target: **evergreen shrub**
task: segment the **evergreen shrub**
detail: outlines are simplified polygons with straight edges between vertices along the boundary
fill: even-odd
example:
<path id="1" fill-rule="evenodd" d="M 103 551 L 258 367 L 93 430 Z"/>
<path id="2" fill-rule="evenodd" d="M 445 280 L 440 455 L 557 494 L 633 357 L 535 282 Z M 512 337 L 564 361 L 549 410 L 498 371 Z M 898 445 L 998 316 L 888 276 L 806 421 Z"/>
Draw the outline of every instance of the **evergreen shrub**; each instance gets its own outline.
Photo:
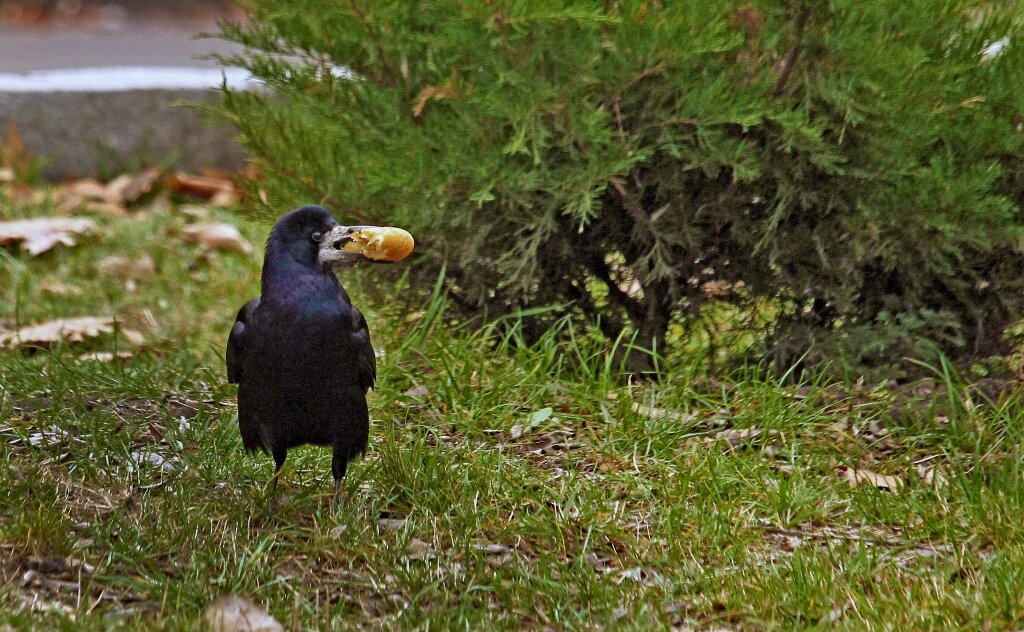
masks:
<path id="1" fill-rule="evenodd" d="M 1018 4 L 919 0 L 743 1 L 667 0 L 292 1 L 249 0 L 250 22 L 223 26 L 223 36 L 250 47 L 241 62 L 272 91 L 225 91 L 224 108 L 265 177 L 259 185 L 275 210 L 310 201 L 326 203 L 345 221 L 407 225 L 429 249 L 420 270 L 436 269 L 446 258 L 450 296 L 463 308 L 493 316 L 532 310 L 539 325 L 553 313 L 533 308 L 560 304 L 613 338 L 626 331 L 640 347 L 662 350 L 671 325 L 695 323 L 710 300 L 730 304 L 745 312 L 768 309 L 774 314 L 761 351 L 784 365 L 800 357 L 816 362 L 840 357 L 859 365 L 884 364 L 933 343 L 955 357 L 979 357 L 1003 350 L 1005 328 L 1020 317 L 1024 303 L 1021 208 L 1024 198 L 1024 46 Z M 645 369 L 650 358 L 631 355 L 631 369 Z"/>

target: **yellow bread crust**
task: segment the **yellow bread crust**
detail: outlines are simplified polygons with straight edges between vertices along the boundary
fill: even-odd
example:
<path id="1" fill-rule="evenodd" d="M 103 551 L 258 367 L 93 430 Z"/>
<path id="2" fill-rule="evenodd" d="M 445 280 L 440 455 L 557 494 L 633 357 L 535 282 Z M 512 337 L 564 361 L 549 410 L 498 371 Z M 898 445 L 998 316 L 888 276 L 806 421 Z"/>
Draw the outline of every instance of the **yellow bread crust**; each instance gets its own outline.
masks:
<path id="1" fill-rule="evenodd" d="M 353 234 L 350 241 L 343 246 L 345 250 L 359 253 L 371 260 L 394 262 L 401 261 L 414 251 L 415 243 L 413 237 L 408 231 L 395 227 L 374 227 L 361 230 Z"/>

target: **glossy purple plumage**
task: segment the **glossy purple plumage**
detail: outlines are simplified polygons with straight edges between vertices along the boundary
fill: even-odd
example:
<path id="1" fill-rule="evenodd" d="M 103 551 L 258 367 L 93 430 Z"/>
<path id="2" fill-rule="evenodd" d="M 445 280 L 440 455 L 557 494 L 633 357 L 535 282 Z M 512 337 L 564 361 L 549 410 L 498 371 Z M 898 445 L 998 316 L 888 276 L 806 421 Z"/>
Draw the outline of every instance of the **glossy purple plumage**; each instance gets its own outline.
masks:
<path id="1" fill-rule="evenodd" d="M 332 271 L 324 269 L 317 261 L 318 244 L 310 237 L 315 233 L 327 233 L 337 222 L 321 207 L 302 207 L 280 218 L 268 238 L 262 276 L 262 296 L 247 303 L 239 312 L 227 343 L 228 381 L 239 384 L 238 419 L 244 446 L 250 453 L 260 449 L 273 455 L 278 471 L 286 458 L 287 450 L 305 444 L 329 446 L 333 449 L 332 472 L 336 482 L 344 475 L 349 461 L 366 450 L 369 427 L 366 393 L 375 381 L 375 358 L 365 320 L 352 303 Z"/>

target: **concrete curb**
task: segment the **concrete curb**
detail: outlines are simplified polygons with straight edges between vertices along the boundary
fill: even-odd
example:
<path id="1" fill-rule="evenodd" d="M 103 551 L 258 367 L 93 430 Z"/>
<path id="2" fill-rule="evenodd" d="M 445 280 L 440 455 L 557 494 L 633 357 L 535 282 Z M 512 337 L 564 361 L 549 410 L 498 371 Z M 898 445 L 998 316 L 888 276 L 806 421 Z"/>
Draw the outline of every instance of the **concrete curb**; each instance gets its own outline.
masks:
<path id="1" fill-rule="evenodd" d="M 204 56 L 213 52 L 229 55 L 242 52 L 237 45 L 217 39 L 196 39 L 193 30 L 175 25 L 132 24 L 119 30 L 57 29 L 0 30 L 0 138 L 5 137 L 8 123 L 14 122 L 28 150 L 45 161 L 44 177 L 55 178 L 110 175 L 148 165 L 195 171 L 203 167 L 238 169 L 243 165 L 243 153 L 227 126 L 213 127 L 207 115 L 183 104 L 208 104 L 220 98 L 216 89 L 225 79 L 234 87 L 248 87 L 246 72 L 237 68 L 225 69 Z"/>
<path id="2" fill-rule="evenodd" d="M 219 99 L 219 93 L 210 89 L 150 89 L 113 92 L 0 92 L 0 123 L 14 122 L 29 152 L 45 159 L 44 176 L 53 179 L 106 175 L 111 175 L 149 165 L 157 165 L 189 171 L 210 167 L 237 170 L 243 166 L 243 152 L 226 126 L 212 127 L 204 114 L 183 104 L 208 103 Z"/>

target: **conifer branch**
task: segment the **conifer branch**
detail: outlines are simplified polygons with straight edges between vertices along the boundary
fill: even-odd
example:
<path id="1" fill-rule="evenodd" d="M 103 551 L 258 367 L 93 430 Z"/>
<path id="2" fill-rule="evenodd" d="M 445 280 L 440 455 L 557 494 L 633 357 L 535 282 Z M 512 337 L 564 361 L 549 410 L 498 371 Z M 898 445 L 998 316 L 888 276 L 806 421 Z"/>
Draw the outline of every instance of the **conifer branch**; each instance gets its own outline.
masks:
<path id="1" fill-rule="evenodd" d="M 810 10 L 807 6 L 803 6 L 797 16 L 795 28 L 794 42 L 784 57 L 783 64 L 776 84 L 772 92 L 772 98 L 778 98 L 783 94 L 786 85 L 795 65 L 801 47 L 807 21 L 808 21 Z"/>
<path id="2" fill-rule="evenodd" d="M 371 26 L 367 20 L 365 12 L 358 2 L 351 0 L 350 7 L 352 12 L 363 26 L 367 35 L 372 41 L 376 50 L 381 66 L 387 71 L 384 76 L 380 77 L 380 83 L 388 87 L 394 87 L 394 72 L 392 67 L 388 60 L 383 47 L 379 39 L 374 36 Z"/>

